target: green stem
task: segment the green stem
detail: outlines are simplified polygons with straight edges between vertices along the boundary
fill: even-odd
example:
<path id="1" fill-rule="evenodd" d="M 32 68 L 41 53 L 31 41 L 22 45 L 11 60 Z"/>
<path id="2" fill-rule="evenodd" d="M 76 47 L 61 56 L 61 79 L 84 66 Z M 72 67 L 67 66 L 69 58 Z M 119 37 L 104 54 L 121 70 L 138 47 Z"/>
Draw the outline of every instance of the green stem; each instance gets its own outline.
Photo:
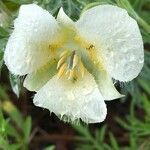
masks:
<path id="1" fill-rule="evenodd" d="M 97 141 L 96 140 L 96 139 L 90 136 L 89 138 L 85 137 L 80 137 L 76 136 L 75 138 L 74 136 L 74 140 L 84 142 L 91 142 L 89 143 L 93 144 L 94 147 L 98 150 L 102 149 L 101 148 L 101 147 Z"/>
<path id="2" fill-rule="evenodd" d="M 150 33 L 150 25 L 144 20 L 140 17 L 138 17 L 137 20 L 140 26 L 143 27 L 144 30 L 148 33 Z"/>

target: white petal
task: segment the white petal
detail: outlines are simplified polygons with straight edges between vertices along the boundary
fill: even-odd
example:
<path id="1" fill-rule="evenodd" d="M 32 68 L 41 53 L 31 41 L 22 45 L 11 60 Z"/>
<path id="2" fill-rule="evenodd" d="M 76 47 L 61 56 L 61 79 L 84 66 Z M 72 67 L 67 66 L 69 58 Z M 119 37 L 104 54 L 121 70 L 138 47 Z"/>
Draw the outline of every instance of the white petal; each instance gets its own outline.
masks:
<path id="1" fill-rule="evenodd" d="M 116 6 L 108 5 L 102 5 L 91 8 L 84 13 L 83 14 L 80 19 L 77 23 L 76 25 L 78 29 L 79 35 L 84 39 L 96 46 L 97 50 L 97 53 L 98 57 L 103 57 L 105 66 L 106 66 L 107 70 L 111 76 L 117 80 L 124 81 L 129 81 L 136 77 L 138 75 L 142 68 L 144 59 L 143 47 L 143 43 L 139 28 L 135 20 L 130 17 L 126 11 L 126 10 L 120 8 Z"/>
<path id="2" fill-rule="evenodd" d="M 14 24 L 14 30 L 8 41 L 5 52 L 4 58 L 5 62 L 8 67 L 8 68 L 12 73 L 20 75 L 24 75 L 28 73 L 30 73 L 36 70 L 45 64 L 50 60 L 51 55 L 49 49 L 49 45 L 56 39 L 58 32 L 58 26 L 56 20 L 45 10 L 34 4 L 29 4 L 31 5 L 22 5 L 19 11 L 19 15 Z"/>
<path id="3" fill-rule="evenodd" d="M 37 93 L 34 98 L 34 104 L 37 106 L 49 109 L 52 113 L 53 112 L 59 116 L 59 115 L 63 116 L 64 115 L 68 116 L 73 121 L 80 118 L 85 122 L 90 123 L 102 122 L 105 119 L 107 112 L 106 106 L 102 97 L 92 76 L 88 73 L 84 76 L 84 78 L 80 80 L 75 83 L 72 83 L 71 81 L 64 79 L 60 79 L 59 80 L 57 76 L 55 76 L 44 86 Z"/>
<path id="4" fill-rule="evenodd" d="M 57 21 L 60 25 L 68 28 L 68 27 L 73 29 L 75 26 L 74 22 L 67 16 L 63 9 L 64 8 L 60 8 L 60 9 L 57 16 Z"/>
<path id="5" fill-rule="evenodd" d="M 75 33 L 76 29 L 75 24 L 65 13 L 63 9 L 64 8 L 60 8 L 60 9 L 57 16 L 57 21 L 61 29 L 62 34 L 64 37 L 65 38 L 68 40 L 68 39 L 71 40 L 73 36 L 74 37 L 76 33 L 76 31 Z"/>

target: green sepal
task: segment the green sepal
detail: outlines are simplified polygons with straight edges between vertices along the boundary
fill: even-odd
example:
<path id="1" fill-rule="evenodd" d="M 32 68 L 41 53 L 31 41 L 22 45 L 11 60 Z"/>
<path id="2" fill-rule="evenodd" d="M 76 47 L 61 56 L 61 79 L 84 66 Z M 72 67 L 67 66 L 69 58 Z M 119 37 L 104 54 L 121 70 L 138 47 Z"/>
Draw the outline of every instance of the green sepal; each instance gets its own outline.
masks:
<path id="1" fill-rule="evenodd" d="M 57 63 L 55 62 L 58 62 L 54 59 L 55 60 L 52 60 L 40 69 L 35 72 L 32 73 L 27 75 L 27 76 L 24 81 L 24 88 L 25 86 L 28 90 L 33 91 L 37 91 L 48 81 L 56 74 Z"/>

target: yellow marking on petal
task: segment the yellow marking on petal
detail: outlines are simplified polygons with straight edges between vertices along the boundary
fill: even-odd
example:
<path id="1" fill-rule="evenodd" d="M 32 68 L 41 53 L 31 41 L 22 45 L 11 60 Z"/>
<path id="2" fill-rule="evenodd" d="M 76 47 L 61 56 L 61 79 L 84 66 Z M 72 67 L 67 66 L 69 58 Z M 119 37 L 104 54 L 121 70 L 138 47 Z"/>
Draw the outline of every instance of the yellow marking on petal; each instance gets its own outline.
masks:
<path id="1" fill-rule="evenodd" d="M 64 73 L 67 67 L 67 63 L 66 63 L 62 64 L 62 65 L 59 70 L 58 72 L 58 76 L 59 78 L 62 77 L 62 76 Z"/>
<path id="2" fill-rule="evenodd" d="M 99 48 L 97 51 L 97 48 L 94 44 L 90 43 L 86 40 L 80 36 L 78 34 L 74 39 L 80 46 L 87 50 L 88 54 L 89 55 L 91 59 L 94 63 L 96 66 L 101 67 L 101 69 L 106 70 L 103 68 L 106 68 L 104 64 L 104 61 L 102 55 L 100 56 L 102 57 L 97 57 L 97 53 L 99 50 L 99 54 L 101 50 Z"/>
<path id="3" fill-rule="evenodd" d="M 75 53 L 73 60 L 73 68 L 72 66 L 73 69 L 77 66 L 79 59 L 78 55 L 76 54 Z"/>

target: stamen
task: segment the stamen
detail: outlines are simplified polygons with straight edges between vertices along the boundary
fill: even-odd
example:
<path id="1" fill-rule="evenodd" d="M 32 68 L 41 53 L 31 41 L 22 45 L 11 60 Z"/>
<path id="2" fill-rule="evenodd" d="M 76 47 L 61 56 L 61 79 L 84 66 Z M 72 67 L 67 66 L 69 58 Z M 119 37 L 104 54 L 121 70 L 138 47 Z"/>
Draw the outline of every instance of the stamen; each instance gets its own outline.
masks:
<path id="1" fill-rule="evenodd" d="M 68 80 L 73 79 L 75 75 L 75 69 L 73 69 L 69 71 L 69 75 Z"/>
<path id="2" fill-rule="evenodd" d="M 58 72 L 58 76 L 59 78 L 63 76 L 63 75 L 67 76 L 68 81 L 69 80 L 72 80 L 72 82 L 78 81 L 77 80 L 80 76 L 83 77 L 84 75 L 84 71 L 85 73 L 84 67 L 82 63 L 81 59 L 77 53 L 75 52 L 77 51 L 68 52 L 70 51 L 67 51 L 63 52 L 60 56 L 60 60 L 58 62 L 57 66 Z"/>
<path id="3" fill-rule="evenodd" d="M 91 50 L 95 48 L 95 46 L 91 44 L 92 45 L 88 45 L 90 46 L 86 48 L 87 50 Z"/>
<path id="4" fill-rule="evenodd" d="M 75 54 L 73 60 L 73 66 L 72 67 L 73 69 L 77 66 L 78 62 L 79 59 L 77 54 Z"/>
<path id="5" fill-rule="evenodd" d="M 66 50 L 60 54 L 60 58 L 64 56 L 67 56 L 68 54 L 68 50 Z"/>
<path id="6" fill-rule="evenodd" d="M 59 78 L 62 77 L 62 76 L 64 73 L 67 67 L 67 63 L 66 63 L 62 64 L 62 65 L 59 70 L 58 72 L 58 76 Z"/>
<path id="7" fill-rule="evenodd" d="M 83 64 L 80 59 L 80 70 L 82 78 L 83 78 L 85 71 Z"/>
<path id="8" fill-rule="evenodd" d="M 70 72 L 70 70 L 67 70 L 65 74 L 67 76 L 69 76 Z"/>
<path id="9" fill-rule="evenodd" d="M 73 67 L 73 61 L 75 53 L 75 51 L 73 51 L 70 58 L 69 67 L 71 70 Z"/>
<path id="10" fill-rule="evenodd" d="M 59 69 L 61 66 L 66 60 L 67 56 L 65 55 L 63 56 L 62 56 L 60 60 L 59 60 L 57 65 L 57 69 Z"/>

